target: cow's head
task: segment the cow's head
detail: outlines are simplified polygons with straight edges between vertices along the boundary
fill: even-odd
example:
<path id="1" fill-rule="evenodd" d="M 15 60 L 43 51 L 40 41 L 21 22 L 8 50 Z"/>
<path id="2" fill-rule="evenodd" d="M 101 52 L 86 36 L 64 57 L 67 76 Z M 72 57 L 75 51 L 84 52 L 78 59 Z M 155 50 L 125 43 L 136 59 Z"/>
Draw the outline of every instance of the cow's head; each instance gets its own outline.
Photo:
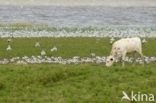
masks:
<path id="1" fill-rule="evenodd" d="M 108 67 L 112 66 L 115 61 L 115 60 L 114 56 L 111 56 L 111 55 L 107 57 L 106 62 L 106 66 Z"/>

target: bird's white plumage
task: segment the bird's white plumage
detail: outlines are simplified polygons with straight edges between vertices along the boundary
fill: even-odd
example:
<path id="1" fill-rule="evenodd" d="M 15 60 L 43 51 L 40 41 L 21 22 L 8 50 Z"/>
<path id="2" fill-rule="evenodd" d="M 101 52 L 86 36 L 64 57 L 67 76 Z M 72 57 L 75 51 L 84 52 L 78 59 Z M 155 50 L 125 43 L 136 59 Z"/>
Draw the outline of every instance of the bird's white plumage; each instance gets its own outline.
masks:
<path id="1" fill-rule="evenodd" d="M 11 46 L 9 44 L 6 49 L 8 51 L 12 50 Z"/>
<path id="2" fill-rule="evenodd" d="M 45 56 L 46 54 L 46 53 L 43 49 L 41 52 L 41 56 Z"/>
<path id="3" fill-rule="evenodd" d="M 40 43 L 38 42 L 36 42 L 35 45 L 35 47 L 40 47 Z"/>
<path id="4" fill-rule="evenodd" d="M 57 51 L 58 50 L 56 46 L 55 46 L 49 50 L 52 52 Z"/>

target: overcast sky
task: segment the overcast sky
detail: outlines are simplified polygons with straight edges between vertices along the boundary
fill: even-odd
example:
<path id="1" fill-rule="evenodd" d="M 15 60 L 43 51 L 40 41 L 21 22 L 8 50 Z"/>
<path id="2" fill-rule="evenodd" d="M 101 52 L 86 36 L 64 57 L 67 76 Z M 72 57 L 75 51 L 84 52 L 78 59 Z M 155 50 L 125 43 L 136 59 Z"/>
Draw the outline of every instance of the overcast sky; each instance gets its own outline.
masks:
<path id="1" fill-rule="evenodd" d="M 85 5 L 83 6 L 88 5 L 95 6 L 99 5 L 106 6 L 156 6 L 156 0 L 0 0 L 0 5 L 50 5 L 65 6 L 80 6 Z"/>

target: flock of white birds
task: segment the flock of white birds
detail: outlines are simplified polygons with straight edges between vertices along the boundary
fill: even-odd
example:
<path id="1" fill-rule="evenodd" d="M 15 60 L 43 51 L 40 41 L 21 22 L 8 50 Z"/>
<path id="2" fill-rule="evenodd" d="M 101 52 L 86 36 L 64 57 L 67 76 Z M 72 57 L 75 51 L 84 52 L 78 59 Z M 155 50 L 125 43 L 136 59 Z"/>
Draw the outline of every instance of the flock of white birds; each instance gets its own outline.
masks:
<path id="1" fill-rule="evenodd" d="M 11 51 L 12 49 L 11 44 L 10 46 L 10 41 L 11 43 L 12 39 L 8 39 L 8 41 L 7 39 L 8 45 L 6 49 L 7 51 Z M 43 56 L 46 56 L 46 54 L 45 50 L 42 49 L 40 53 L 42 57 Z M 52 52 L 54 52 L 58 50 L 56 46 L 55 46 L 49 50 Z M 40 48 L 41 47 L 39 42 L 36 42 L 35 45 L 36 48 Z"/>
<path id="2" fill-rule="evenodd" d="M 83 57 L 75 56 L 71 58 L 63 58 L 59 56 L 60 57 L 56 57 L 52 56 L 51 57 L 45 56 L 35 56 L 27 57 L 29 56 L 18 57 L 14 57 L 7 59 L 5 58 L 0 60 L 0 64 L 7 64 L 11 63 L 18 64 L 38 64 L 45 63 L 60 64 L 78 64 L 89 63 L 93 63 L 100 64 L 105 63 L 106 59 L 106 57 L 104 56 L 95 56 L 97 55 L 93 56 L 92 55 L 89 57 Z M 147 63 L 154 62 L 156 61 L 156 57 L 145 57 L 145 62 Z M 133 63 L 134 59 L 135 58 L 130 57 L 126 57 L 126 60 L 125 61 L 129 63 Z M 137 58 L 135 61 L 136 63 L 140 64 L 144 63 L 143 62 L 141 58 Z"/>
<path id="3" fill-rule="evenodd" d="M 9 39 L 7 40 L 8 44 L 8 45 L 6 49 L 7 51 L 11 51 L 12 49 L 11 45 L 9 43 L 13 40 Z M 49 50 L 52 52 L 57 51 L 58 50 L 56 46 L 55 46 Z M 111 37 L 110 40 L 110 44 L 114 44 L 113 43 L 115 40 L 115 38 Z M 40 43 L 38 42 L 36 42 L 35 45 L 36 49 L 38 47 L 40 47 Z M 46 53 L 43 49 L 41 52 L 41 55 L 46 55 Z M 146 38 L 142 39 L 142 43 L 146 43 L 148 41 L 145 39 Z"/>
<path id="4" fill-rule="evenodd" d="M 156 31 L 155 26 L 142 26 L 138 25 L 140 26 L 108 26 L 98 27 L 100 26 L 94 27 L 90 26 L 82 27 L 66 27 L 68 28 L 62 27 L 53 27 L 49 26 L 48 29 L 47 29 L 40 27 L 35 27 L 35 26 L 30 29 L 26 27 L 18 27 L 18 29 L 15 27 L 11 27 L 5 26 L 7 27 L 1 27 L 0 30 L 0 37 L 4 38 L 5 37 L 11 37 L 9 36 L 18 37 L 44 37 L 42 36 L 47 37 L 132 37 L 136 36 L 143 37 L 156 37 Z M 11 29 L 15 29 L 14 31 Z"/>

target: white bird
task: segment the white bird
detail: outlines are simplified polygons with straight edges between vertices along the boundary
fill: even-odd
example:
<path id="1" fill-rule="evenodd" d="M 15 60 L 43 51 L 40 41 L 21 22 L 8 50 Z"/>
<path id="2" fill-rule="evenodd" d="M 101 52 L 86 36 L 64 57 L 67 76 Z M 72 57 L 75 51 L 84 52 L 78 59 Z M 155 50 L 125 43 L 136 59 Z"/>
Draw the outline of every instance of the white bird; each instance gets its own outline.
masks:
<path id="1" fill-rule="evenodd" d="M 113 37 L 110 39 L 110 44 L 112 44 L 115 40 Z"/>
<path id="2" fill-rule="evenodd" d="M 50 50 L 51 52 L 56 51 L 57 51 L 57 47 L 55 46 L 51 49 Z"/>
<path id="3" fill-rule="evenodd" d="M 36 42 L 35 45 L 35 47 L 40 47 L 40 43 L 38 42 Z"/>
<path id="4" fill-rule="evenodd" d="M 73 59 L 79 59 L 81 57 L 77 56 L 74 56 Z"/>
<path id="5" fill-rule="evenodd" d="M 41 52 L 41 56 L 45 56 L 46 54 L 46 53 L 43 49 Z"/>
<path id="6" fill-rule="evenodd" d="M 143 38 L 142 43 L 146 43 L 147 42 L 145 38 L 144 40 Z"/>
<path id="7" fill-rule="evenodd" d="M 22 60 L 19 60 L 15 63 L 18 64 L 26 64 L 24 65 L 28 64 L 26 62 Z"/>
<path id="8" fill-rule="evenodd" d="M 12 39 L 7 39 L 7 41 L 8 43 L 12 41 Z"/>
<path id="9" fill-rule="evenodd" d="M 94 53 L 89 54 L 93 57 L 97 55 Z"/>
<path id="10" fill-rule="evenodd" d="M 9 44 L 8 47 L 5 49 L 8 51 L 12 50 L 11 46 Z"/>

